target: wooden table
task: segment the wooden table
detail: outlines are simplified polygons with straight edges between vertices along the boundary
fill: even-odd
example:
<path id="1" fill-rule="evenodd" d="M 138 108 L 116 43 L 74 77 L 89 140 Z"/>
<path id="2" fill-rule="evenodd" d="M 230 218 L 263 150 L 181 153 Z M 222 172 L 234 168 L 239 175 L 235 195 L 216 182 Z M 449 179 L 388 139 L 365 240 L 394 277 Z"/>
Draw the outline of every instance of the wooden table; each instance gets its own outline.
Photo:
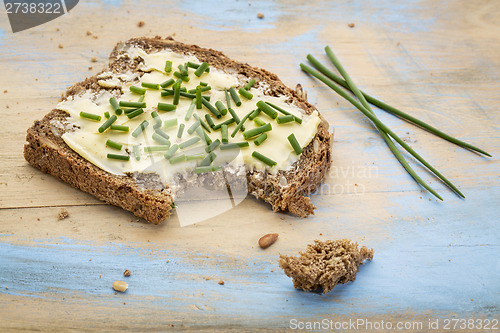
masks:
<path id="1" fill-rule="evenodd" d="M 499 318 L 500 279 L 499 248 L 499 179 L 500 5 L 499 1 L 307 1 L 142 1 L 81 1 L 71 13 L 34 29 L 12 34 L 3 9 L 0 24 L 0 107 L 2 111 L 0 188 L 0 331 L 69 329 L 102 331 L 181 328 L 185 330 L 256 330 L 292 328 L 294 321 L 367 319 L 376 322 L 416 321 L 427 331 L 429 320 L 441 319 L 440 329 L 444 329 L 444 318 Z M 332 167 L 323 188 L 311 198 L 317 207 L 316 215 L 305 219 L 271 211 L 267 204 L 248 198 L 229 212 L 183 229 L 175 216 L 160 226 L 151 225 L 118 208 L 112 207 L 28 165 L 22 155 L 26 128 L 54 107 L 65 88 L 101 70 L 115 42 L 142 35 L 174 36 L 178 40 L 220 50 L 230 57 L 275 72 L 289 87 L 301 82 L 313 102 L 335 129 Z M 455 136 L 487 150 L 494 158 L 483 157 L 458 147 L 380 111 L 376 111 L 384 121 L 462 190 L 467 198 L 463 201 L 411 159 L 416 169 L 446 200 L 440 203 L 421 189 L 398 163 L 368 120 L 348 103 L 300 71 L 298 66 L 309 52 L 324 60 L 323 46 L 330 44 L 360 88 Z M 361 267 L 356 282 L 339 286 L 327 295 L 297 291 L 277 265 L 278 253 L 294 254 L 316 239 L 349 238 L 375 249 L 374 261 Z M 259 237 L 271 231 L 281 234 L 277 243 L 263 252 L 256 244 Z M 122 278 L 130 284 L 127 293 L 115 295 L 110 284 Z M 62 206 L 71 216 L 59 222 L 56 217 Z M 121 276 L 125 268 L 133 273 L 128 279 Z"/>

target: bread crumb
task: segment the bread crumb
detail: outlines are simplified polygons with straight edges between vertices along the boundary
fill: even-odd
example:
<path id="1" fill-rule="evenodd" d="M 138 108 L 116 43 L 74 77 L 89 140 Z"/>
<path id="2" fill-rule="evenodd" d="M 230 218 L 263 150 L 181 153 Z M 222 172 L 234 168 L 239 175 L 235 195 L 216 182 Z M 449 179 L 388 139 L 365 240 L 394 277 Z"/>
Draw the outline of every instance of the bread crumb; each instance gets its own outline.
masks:
<path id="1" fill-rule="evenodd" d="M 96 57 L 91 57 L 90 61 L 93 62 L 97 62 L 98 61 Z"/>
<path id="2" fill-rule="evenodd" d="M 355 24 L 353 23 L 349 23 L 348 26 L 350 28 L 354 28 L 355 26 Z"/>
<path id="3" fill-rule="evenodd" d="M 64 47 L 62 46 L 64 45 L 60 44 L 57 46 L 61 49 Z"/>
<path id="4" fill-rule="evenodd" d="M 279 265 L 284 271 L 287 276 L 292 278 L 294 287 L 307 291 L 315 290 L 322 288 L 325 294 L 330 291 L 338 284 L 342 284 L 355 280 L 358 267 L 367 259 L 372 260 L 374 251 L 363 246 L 358 251 L 358 244 L 347 239 L 340 240 L 331 240 L 323 241 L 315 240 L 313 244 L 308 245 L 306 251 L 300 253 L 299 257 L 280 255 Z"/>
<path id="5" fill-rule="evenodd" d="M 86 34 L 87 36 L 91 36 L 93 34 L 92 31 L 87 31 Z"/>
<path id="6" fill-rule="evenodd" d="M 126 269 L 123 274 L 125 277 L 129 277 L 131 274 L 130 270 Z"/>
<path id="7" fill-rule="evenodd" d="M 58 220 L 62 220 L 68 217 L 69 217 L 70 214 L 69 213 L 65 208 L 61 208 L 57 216 Z"/>
<path id="8" fill-rule="evenodd" d="M 6 93 L 9 91 L 7 90 L 2 91 L 5 93 Z"/>
<path id="9" fill-rule="evenodd" d="M 226 283 L 222 280 L 221 280 L 217 283 L 220 285 L 224 285 Z"/>
<path id="10" fill-rule="evenodd" d="M 146 24 L 142 21 L 139 21 L 137 24 L 138 27 L 142 27 Z"/>
<path id="11" fill-rule="evenodd" d="M 264 14 L 262 13 L 258 13 L 257 16 L 259 19 L 263 19 L 264 18 Z"/>

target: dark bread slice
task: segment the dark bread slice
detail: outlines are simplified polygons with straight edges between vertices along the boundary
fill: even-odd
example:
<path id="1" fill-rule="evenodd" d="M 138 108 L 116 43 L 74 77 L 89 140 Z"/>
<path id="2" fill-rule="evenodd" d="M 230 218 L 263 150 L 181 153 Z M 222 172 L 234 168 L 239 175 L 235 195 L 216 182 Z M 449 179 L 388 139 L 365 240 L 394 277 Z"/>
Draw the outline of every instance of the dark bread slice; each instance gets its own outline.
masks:
<path id="1" fill-rule="evenodd" d="M 61 137 L 66 129 L 54 125 L 58 121 L 62 121 L 69 116 L 66 112 L 54 109 L 41 120 L 36 122 L 27 132 L 27 142 L 24 148 L 24 156 L 29 163 L 45 172 L 53 175 L 77 188 L 89 193 L 110 204 L 118 206 L 150 222 L 157 224 L 170 216 L 173 202 L 172 192 L 168 184 L 163 184 L 151 174 L 119 176 L 104 171 L 81 157 L 68 146 Z M 304 150 L 299 159 L 293 166 L 291 170 L 281 171 L 274 175 L 261 171 L 247 171 L 248 192 L 272 205 L 274 211 L 288 211 L 299 216 L 304 217 L 314 213 L 315 208 L 307 196 L 319 187 L 331 162 L 331 139 L 328 129 L 328 124 L 322 117 L 316 136 Z M 131 59 L 125 55 L 124 46 L 139 46 L 148 53 L 168 49 L 181 54 L 190 54 L 218 69 L 233 72 L 247 78 L 255 78 L 257 82 L 265 82 L 270 86 L 265 93 L 272 96 L 285 95 L 309 115 L 316 109 L 303 98 L 301 93 L 286 87 L 273 73 L 234 61 L 228 58 L 221 52 L 192 45 L 188 45 L 175 41 L 171 38 L 136 38 L 117 44 L 110 56 L 110 64 L 100 73 L 107 72 L 121 73 L 127 70 L 137 71 L 142 59 Z M 98 74 L 68 88 L 62 99 L 79 94 L 89 89 L 96 91 L 111 88 L 104 88 L 98 85 Z"/>

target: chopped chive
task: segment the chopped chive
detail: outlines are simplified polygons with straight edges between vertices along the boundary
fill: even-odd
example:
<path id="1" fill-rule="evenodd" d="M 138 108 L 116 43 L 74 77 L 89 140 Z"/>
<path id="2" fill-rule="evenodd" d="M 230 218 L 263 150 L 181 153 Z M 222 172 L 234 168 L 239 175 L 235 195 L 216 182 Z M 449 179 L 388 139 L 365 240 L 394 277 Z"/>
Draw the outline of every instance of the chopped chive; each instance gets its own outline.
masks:
<path id="1" fill-rule="evenodd" d="M 252 78 L 252 79 L 248 81 L 246 85 L 245 84 L 244 89 L 248 91 L 248 90 L 252 88 L 256 81 Z"/>
<path id="2" fill-rule="evenodd" d="M 134 137 L 138 137 L 140 133 L 142 133 L 145 128 L 149 125 L 149 122 L 146 120 L 145 120 L 132 132 L 132 136 Z"/>
<path id="3" fill-rule="evenodd" d="M 250 120 L 252 120 L 256 118 L 261 112 L 262 111 L 258 108 L 253 111 L 252 112 L 249 117 Z"/>
<path id="4" fill-rule="evenodd" d="M 116 98 L 115 97 L 111 97 L 109 100 L 109 102 L 111 105 L 115 114 L 120 115 L 122 114 L 122 111 L 120 107 Z"/>
<path id="5" fill-rule="evenodd" d="M 245 122 L 249 117 L 250 115 L 253 111 L 251 111 L 241 119 L 241 120 L 231 135 L 233 138 L 240 129 L 244 128 L 244 126 L 243 126 Z"/>
<path id="6" fill-rule="evenodd" d="M 187 131 L 189 135 L 190 134 L 191 134 L 201 125 L 199 121 L 197 121 L 191 125 L 188 129 Z"/>
<path id="7" fill-rule="evenodd" d="M 262 144 L 267 138 L 268 137 L 266 133 L 264 133 L 260 134 L 254 141 L 254 144 L 258 146 Z"/>
<path id="8" fill-rule="evenodd" d="M 175 153 L 178 149 L 180 147 L 176 144 L 174 144 L 165 152 L 164 156 L 166 159 L 170 159 Z"/>
<path id="9" fill-rule="evenodd" d="M 194 137 L 190 139 L 179 144 L 179 148 L 183 149 L 188 147 L 200 141 L 200 138 L 198 137 Z"/>
<path id="10" fill-rule="evenodd" d="M 133 148 L 133 153 L 136 160 L 138 161 L 140 160 L 140 156 L 139 147 L 138 145 L 134 145 Z"/>
<path id="11" fill-rule="evenodd" d="M 232 98 L 236 105 L 236 106 L 240 106 L 242 103 L 237 93 L 233 87 L 232 86 L 229 90 L 229 92 Z"/>
<path id="12" fill-rule="evenodd" d="M 223 126 L 221 125 L 229 125 L 236 121 L 232 118 L 230 119 L 229 119 L 221 123 L 214 125 L 213 129 L 216 130 L 217 130 Z"/>
<path id="13" fill-rule="evenodd" d="M 202 87 L 198 86 L 196 88 L 196 107 L 197 109 L 201 109 L 202 107 L 202 103 L 201 88 Z"/>
<path id="14" fill-rule="evenodd" d="M 181 94 L 182 92 L 187 93 L 187 88 L 185 87 L 181 87 L 180 90 Z"/>
<path id="15" fill-rule="evenodd" d="M 199 77 L 209 68 L 209 64 L 207 62 L 203 62 L 203 63 L 199 65 L 199 66 L 194 73 L 197 77 Z"/>
<path id="16" fill-rule="evenodd" d="M 211 128 L 213 128 L 215 125 L 210 115 L 209 114 L 205 114 L 205 117 L 206 121 Z"/>
<path id="17" fill-rule="evenodd" d="M 227 88 L 224 88 L 224 90 L 226 101 L 227 107 L 228 109 L 231 108 L 230 96 L 228 91 Z"/>
<path id="18" fill-rule="evenodd" d="M 180 96 L 192 99 L 196 98 L 196 95 L 194 94 L 188 93 L 183 91 L 183 88 L 185 87 L 182 87 L 179 93 Z M 173 96 L 174 94 L 174 90 L 170 89 L 165 89 L 161 92 L 161 96 L 164 97 L 169 96 Z M 208 96 L 202 96 L 205 98 L 211 98 Z"/>
<path id="19" fill-rule="evenodd" d="M 173 96 L 174 94 L 174 90 L 170 89 L 165 89 L 160 93 L 161 97 Z"/>
<path id="20" fill-rule="evenodd" d="M 262 118 L 256 117 L 253 119 L 256 125 L 258 126 L 262 126 L 266 124 L 266 122 L 261 119 Z"/>
<path id="21" fill-rule="evenodd" d="M 155 90 L 159 90 L 160 86 L 159 84 L 143 82 L 141 82 L 141 86 L 145 88 L 153 89 Z"/>
<path id="22" fill-rule="evenodd" d="M 205 141 L 206 145 L 210 145 L 212 142 L 211 138 L 208 135 L 204 130 L 203 133 L 203 138 Z"/>
<path id="23" fill-rule="evenodd" d="M 107 110 L 104 114 L 104 116 L 107 120 L 108 119 L 110 118 L 110 114 Z"/>
<path id="24" fill-rule="evenodd" d="M 163 126 L 164 128 L 168 128 L 177 126 L 178 122 L 177 119 L 171 119 L 164 121 Z"/>
<path id="25" fill-rule="evenodd" d="M 138 109 L 137 109 L 132 112 L 128 113 L 127 112 L 127 117 L 130 119 L 132 119 L 145 112 L 143 110 L 142 108 Z"/>
<path id="26" fill-rule="evenodd" d="M 224 123 L 221 127 L 221 138 L 223 143 L 228 143 L 228 126 L 225 124 Z"/>
<path id="27" fill-rule="evenodd" d="M 139 108 L 127 108 L 123 109 L 124 113 L 127 114 L 128 114 L 135 111 L 139 110 Z"/>
<path id="28" fill-rule="evenodd" d="M 187 75 L 185 76 L 181 74 L 182 73 L 176 71 L 176 72 L 173 73 L 174 76 L 180 79 L 185 82 L 189 82 L 190 80 L 190 79 Z"/>
<path id="29" fill-rule="evenodd" d="M 155 141 L 163 145 L 167 145 L 170 146 L 170 141 L 161 135 L 155 132 L 154 134 L 153 132 L 152 139 Z"/>
<path id="30" fill-rule="evenodd" d="M 245 88 L 240 88 L 238 91 L 239 94 L 249 100 L 250 100 L 254 97 L 253 96 L 249 91 L 244 89 Z"/>
<path id="31" fill-rule="evenodd" d="M 263 101 L 260 101 L 256 104 L 259 109 L 273 119 L 276 119 L 278 112 L 275 110 Z"/>
<path id="32" fill-rule="evenodd" d="M 157 125 L 158 123 L 160 127 L 162 123 L 162 121 L 157 112 L 156 111 L 152 111 L 154 112 L 151 112 L 151 116 L 152 116 L 156 123 Z"/>
<path id="33" fill-rule="evenodd" d="M 80 112 L 80 117 L 89 119 L 97 121 L 99 121 L 101 120 L 101 116 L 94 114 L 85 112 L 81 111 L 83 112 Z"/>
<path id="34" fill-rule="evenodd" d="M 210 152 L 199 164 L 199 166 L 207 166 L 211 164 L 215 159 L 216 158 L 216 154 L 212 152 Z"/>
<path id="35" fill-rule="evenodd" d="M 302 149 L 297 140 L 294 134 L 292 132 L 287 138 L 293 149 L 297 155 L 300 155 L 302 153 Z"/>
<path id="36" fill-rule="evenodd" d="M 180 96 L 180 89 L 181 85 L 179 81 L 176 81 L 173 88 L 174 92 L 173 104 L 176 105 L 178 105 Z"/>
<path id="37" fill-rule="evenodd" d="M 145 98 L 145 95 L 141 95 L 138 100 L 138 102 L 143 102 Z"/>
<path id="38" fill-rule="evenodd" d="M 186 66 L 190 68 L 197 69 L 200 65 L 189 61 L 189 62 L 186 63 Z"/>
<path id="39" fill-rule="evenodd" d="M 201 88 L 200 88 L 202 92 L 210 91 L 211 89 L 211 87 L 209 86 L 202 86 L 200 85 Z M 196 94 L 196 88 L 194 89 L 192 89 L 187 92 L 194 94 L 195 92 Z"/>
<path id="40" fill-rule="evenodd" d="M 198 153 L 200 154 L 186 155 L 186 159 L 187 161 L 191 160 L 195 160 L 204 159 L 205 155 L 202 153 Z"/>
<path id="41" fill-rule="evenodd" d="M 141 108 L 146 108 L 146 103 L 144 102 L 136 102 L 120 101 L 119 104 L 119 106 L 124 107 Z"/>
<path id="42" fill-rule="evenodd" d="M 181 138 L 182 137 L 185 126 L 186 125 L 182 123 L 182 125 L 181 123 L 178 129 L 177 136 L 177 138 Z"/>
<path id="43" fill-rule="evenodd" d="M 217 109 L 222 115 L 223 116 L 225 116 L 226 115 L 228 111 L 227 109 L 221 101 L 217 101 L 216 100 L 215 105 Z"/>
<path id="44" fill-rule="evenodd" d="M 170 73 L 172 70 L 172 61 L 167 60 L 165 64 L 165 71 L 166 73 Z"/>
<path id="45" fill-rule="evenodd" d="M 177 106 L 172 104 L 164 103 L 159 102 L 157 106 L 157 109 L 163 111 L 175 111 Z"/>
<path id="46" fill-rule="evenodd" d="M 255 150 L 252 154 L 253 157 L 259 160 L 267 165 L 272 167 L 273 166 L 277 164 L 275 161 L 267 157 L 256 151 Z"/>
<path id="47" fill-rule="evenodd" d="M 112 159 L 122 160 L 127 161 L 131 158 L 130 157 L 129 155 L 125 155 L 111 154 L 108 153 L 107 156 L 107 158 Z"/>
<path id="48" fill-rule="evenodd" d="M 187 111 L 184 119 L 186 120 L 184 121 L 189 121 L 190 118 L 193 113 L 195 104 L 195 101 L 192 101 Z"/>
<path id="49" fill-rule="evenodd" d="M 204 87 L 208 86 L 208 83 L 200 81 L 199 85 L 200 83 L 200 86 Z"/>
<path id="50" fill-rule="evenodd" d="M 291 113 L 269 102 L 266 102 L 266 104 L 267 104 L 274 108 L 278 111 L 285 115 L 292 115 Z M 302 124 L 302 119 L 300 117 L 294 116 L 294 121 L 300 124 Z"/>
<path id="51" fill-rule="evenodd" d="M 196 174 L 214 172 L 221 171 L 223 167 L 219 166 L 200 166 L 194 168 L 194 171 Z"/>
<path id="52" fill-rule="evenodd" d="M 183 162 L 186 160 L 186 156 L 183 154 L 175 157 L 171 157 L 169 160 L 170 164 L 174 164 L 178 163 Z"/>
<path id="53" fill-rule="evenodd" d="M 156 133 L 164 138 L 168 140 L 171 137 L 160 129 L 158 127 L 156 130 L 155 128 L 155 133 Z"/>
<path id="54" fill-rule="evenodd" d="M 272 129 L 272 127 L 270 123 L 266 123 L 268 124 L 262 126 L 251 129 L 244 132 L 243 133 L 244 138 L 247 140 L 264 132 L 271 131 Z"/>
<path id="55" fill-rule="evenodd" d="M 146 89 L 135 86 L 130 86 L 130 88 L 129 88 L 131 92 L 138 94 L 143 95 L 146 93 Z"/>
<path id="56" fill-rule="evenodd" d="M 163 151 L 167 151 L 170 147 L 170 145 L 159 145 L 157 146 L 150 146 L 144 147 L 144 152 L 152 152 Z"/>
<path id="57" fill-rule="evenodd" d="M 197 115 L 199 114 L 194 114 L 193 117 L 198 121 L 199 121 L 204 130 L 210 133 L 211 131 L 210 132 L 210 127 Z"/>
<path id="58" fill-rule="evenodd" d="M 240 119 L 237 114 L 233 109 L 229 107 L 228 110 L 231 115 L 237 124 L 241 123 L 240 122 Z"/>
<path id="59" fill-rule="evenodd" d="M 111 125 L 110 128 L 110 130 L 115 130 L 120 131 L 127 132 L 129 131 L 129 127 L 128 126 L 120 125 Z"/>
<path id="60" fill-rule="evenodd" d="M 228 143 L 220 145 L 220 150 L 226 150 L 239 148 L 248 147 L 249 145 L 249 143 L 245 141 L 245 142 L 232 143 Z"/>
<path id="61" fill-rule="evenodd" d="M 107 129 L 117 120 L 117 116 L 115 115 L 113 115 L 100 126 L 98 130 L 100 134 L 101 133 L 102 133 Z"/>
<path id="62" fill-rule="evenodd" d="M 106 142 L 106 146 L 111 147 L 109 148 L 113 148 L 117 150 L 121 150 L 123 146 L 122 144 L 116 142 L 109 139 Z"/>
<path id="63" fill-rule="evenodd" d="M 212 105 L 209 102 L 204 99 L 202 99 L 202 103 L 212 114 L 218 118 L 221 118 L 222 116 L 220 112 Z"/>
<path id="64" fill-rule="evenodd" d="M 171 78 L 169 80 L 165 81 L 164 82 L 159 84 L 161 88 L 166 88 L 174 84 L 175 83 L 175 79 Z"/>
<path id="65" fill-rule="evenodd" d="M 278 116 L 276 119 L 277 123 L 280 124 L 284 124 L 286 123 L 293 122 L 295 117 L 292 115 L 287 115 L 283 116 Z"/>
<path id="66" fill-rule="evenodd" d="M 179 71 L 182 76 L 187 76 L 188 74 L 187 66 L 180 64 L 182 65 L 178 65 L 178 67 Z"/>
<path id="67" fill-rule="evenodd" d="M 209 153 L 215 150 L 221 143 L 219 139 L 217 139 L 214 141 L 207 147 L 205 149 L 206 152 Z"/>

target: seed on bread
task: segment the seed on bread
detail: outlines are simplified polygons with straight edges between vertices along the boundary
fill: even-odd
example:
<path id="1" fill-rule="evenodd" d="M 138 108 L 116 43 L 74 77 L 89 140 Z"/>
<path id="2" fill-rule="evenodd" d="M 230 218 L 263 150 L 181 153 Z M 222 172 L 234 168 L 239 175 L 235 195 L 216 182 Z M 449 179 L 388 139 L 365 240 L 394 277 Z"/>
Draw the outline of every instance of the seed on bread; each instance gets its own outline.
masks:
<path id="1" fill-rule="evenodd" d="M 123 281 L 118 280 L 114 282 L 113 282 L 112 286 L 115 291 L 120 292 L 124 292 L 128 289 L 128 285 L 127 283 Z"/>
<path id="2" fill-rule="evenodd" d="M 275 233 L 270 233 L 261 237 L 258 242 L 259 246 L 263 249 L 265 249 L 275 243 L 279 236 L 279 234 Z"/>
<path id="3" fill-rule="evenodd" d="M 130 270 L 126 269 L 123 274 L 125 277 L 129 277 L 131 274 Z"/>

